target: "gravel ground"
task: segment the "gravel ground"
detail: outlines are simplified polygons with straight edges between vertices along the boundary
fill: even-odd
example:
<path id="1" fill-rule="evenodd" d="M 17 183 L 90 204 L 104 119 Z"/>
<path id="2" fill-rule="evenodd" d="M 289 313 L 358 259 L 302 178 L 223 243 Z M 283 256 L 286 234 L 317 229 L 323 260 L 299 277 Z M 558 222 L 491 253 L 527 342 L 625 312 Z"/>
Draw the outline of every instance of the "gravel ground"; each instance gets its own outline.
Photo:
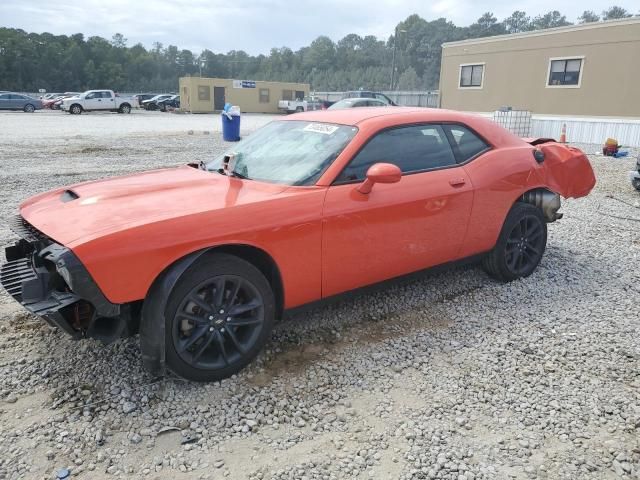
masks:
<path id="1" fill-rule="evenodd" d="M 2 292 L 0 304 L 0 478 L 50 479 L 58 468 L 70 468 L 73 478 L 230 479 L 589 479 L 640 478 L 640 348 L 638 318 L 640 286 L 640 195 L 632 189 L 626 176 L 635 160 L 591 156 L 599 184 L 588 198 L 564 202 L 565 219 L 550 225 L 548 250 L 537 272 L 527 279 L 506 285 L 489 280 L 479 268 L 469 267 L 431 275 L 294 316 L 280 322 L 265 353 L 239 376 L 206 386 L 175 379 L 153 380 L 142 369 L 137 338 L 124 340 L 105 347 L 92 340 L 73 341 L 22 310 Z M 54 186 L 128 172 L 210 158 L 225 148 L 216 129 L 218 117 L 137 112 L 129 116 L 100 114 L 78 116 L 39 112 L 33 115 L 0 113 L 0 219 L 12 215 L 21 199 Z M 246 132 L 270 119 L 266 116 L 243 116 Z M 6 244 L 11 234 L 0 226 L 0 239 Z M 585 151 L 595 152 L 598 146 L 586 145 Z"/>

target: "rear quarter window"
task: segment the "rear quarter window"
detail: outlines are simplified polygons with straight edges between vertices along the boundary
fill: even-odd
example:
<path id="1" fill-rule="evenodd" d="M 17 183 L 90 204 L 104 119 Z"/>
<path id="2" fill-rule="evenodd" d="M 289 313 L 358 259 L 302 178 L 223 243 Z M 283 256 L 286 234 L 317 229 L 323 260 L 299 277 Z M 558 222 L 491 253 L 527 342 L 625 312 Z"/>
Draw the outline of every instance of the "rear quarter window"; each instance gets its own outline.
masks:
<path id="1" fill-rule="evenodd" d="M 471 159 L 488 150 L 490 147 L 484 140 L 468 128 L 461 125 L 445 125 L 443 126 L 456 153 L 458 163 L 463 163 Z"/>

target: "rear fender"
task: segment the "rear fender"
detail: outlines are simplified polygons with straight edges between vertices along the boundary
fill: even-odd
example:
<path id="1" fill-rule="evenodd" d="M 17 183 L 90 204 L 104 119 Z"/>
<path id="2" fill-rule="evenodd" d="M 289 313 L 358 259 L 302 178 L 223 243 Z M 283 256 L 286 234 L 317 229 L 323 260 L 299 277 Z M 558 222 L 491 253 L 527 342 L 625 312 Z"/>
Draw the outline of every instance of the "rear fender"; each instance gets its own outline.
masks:
<path id="1" fill-rule="evenodd" d="M 545 155 L 542 163 L 545 186 L 566 198 L 577 198 L 587 196 L 596 184 L 595 175 L 588 159 L 582 151 L 576 148 L 553 142 L 540 144 L 537 148 Z"/>

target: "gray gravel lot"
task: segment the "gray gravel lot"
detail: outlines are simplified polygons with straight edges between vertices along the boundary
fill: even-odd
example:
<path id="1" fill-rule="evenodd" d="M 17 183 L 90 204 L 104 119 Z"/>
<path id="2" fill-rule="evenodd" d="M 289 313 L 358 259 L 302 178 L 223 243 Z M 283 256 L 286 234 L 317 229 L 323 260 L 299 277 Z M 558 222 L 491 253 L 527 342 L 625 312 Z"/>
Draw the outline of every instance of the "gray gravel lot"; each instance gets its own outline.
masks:
<path id="1" fill-rule="evenodd" d="M 234 378 L 206 386 L 175 379 L 153 380 L 142 369 L 137 338 L 124 340 L 105 347 L 92 340 L 72 341 L 26 313 L 2 292 L 0 296 L 0 478 L 50 479 L 59 467 L 71 468 L 72 478 L 230 479 L 589 479 L 640 478 L 640 348 L 638 314 L 640 299 L 640 193 L 633 190 L 626 176 L 636 159 L 620 160 L 591 156 L 599 183 L 589 198 L 564 202 L 565 219 L 550 225 L 548 249 L 535 275 L 506 285 L 489 280 L 479 268 L 469 267 L 431 275 L 295 316 L 280 322 L 267 349 L 253 365 Z M 23 198 L 54 186 L 213 157 L 224 149 L 217 116 L 152 113 L 68 115 L 54 112 L 0 113 L 0 220 L 12 215 Z M 242 118 L 245 134 L 271 118 L 248 114 Z M 0 239 L 7 244 L 12 234 L 2 225 Z M 581 146 L 591 153 L 599 147 Z"/>

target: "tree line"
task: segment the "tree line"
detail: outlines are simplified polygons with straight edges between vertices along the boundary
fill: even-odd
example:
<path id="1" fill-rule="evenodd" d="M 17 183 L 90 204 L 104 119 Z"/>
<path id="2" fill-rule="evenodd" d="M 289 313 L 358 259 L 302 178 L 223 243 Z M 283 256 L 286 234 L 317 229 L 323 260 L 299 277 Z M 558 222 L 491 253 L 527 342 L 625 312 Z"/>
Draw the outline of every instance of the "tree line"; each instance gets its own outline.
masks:
<path id="1" fill-rule="evenodd" d="M 428 21 L 414 14 L 398 24 L 393 34 L 385 41 L 372 36 L 348 35 L 336 42 L 325 36 L 319 36 L 309 45 L 294 51 L 288 47 L 272 48 L 268 55 L 251 55 L 242 50 L 219 53 L 206 49 L 198 53 L 172 45 L 164 46 L 156 41 L 149 50 L 139 43 L 130 47 L 122 34 L 117 33 L 110 40 L 97 36 L 85 38 L 83 34 L 63 35 L 29 33 L 20 29 L 0 28 L 0 90 L 35 92 L 42 88 L 51 91 L 81 91 L 91 88 L 109 88 L 124 92 L 177 90 L 178 77 L 200 75 L 209 77 L 300 82 L 309 83 L 318 91 L 337 91 L 359 88 L 385 90 L 390 88 L 392 55 L 395 46 L 396 80 L 392 88 L 400 90 L 430 90 L 438 87 L 442 43 L 474 38 L 544 29 L 573 24 L 557 10 L 533 18 L 522 11 L 516 11 L 501 21 L 488 11 L 470 26 L 459 27 L 444 18 Z M 578 24 L 629 17 L 632 13 L 614 5 L 600 14 L 585 10 L 577 19 Z"/>

